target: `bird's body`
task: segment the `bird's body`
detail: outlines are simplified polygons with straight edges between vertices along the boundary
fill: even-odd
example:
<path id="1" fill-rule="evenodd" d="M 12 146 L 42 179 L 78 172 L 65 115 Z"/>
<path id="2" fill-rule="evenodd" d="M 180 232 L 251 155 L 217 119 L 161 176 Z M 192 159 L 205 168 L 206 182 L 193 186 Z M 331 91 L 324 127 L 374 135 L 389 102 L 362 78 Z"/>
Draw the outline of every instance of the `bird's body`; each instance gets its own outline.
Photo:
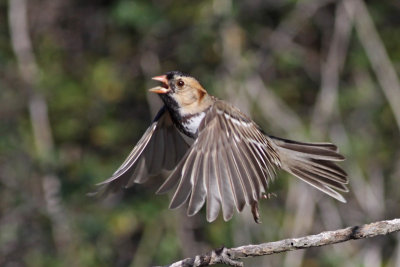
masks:
<path id="1" fill-rule="evenodd" d="M 206 202 L 207 209 L 207 221 L 215 221 L 221 206 L 224 219 L 229 221 L 235 210 L 241 211 L 246 205 L 252 206 L 253 218 L 258 221 L 257 202 L 265 196 L 269 182 L 273 179 L 276 169 L 283 169 L 329 195 L 345 203 L 345 200 L 338 191 L 347 192 L 347 174 L 333 162 L 344 160 L 343 156 L 338 153 L 335 145 L 328 143 L 303 143 L 270 136 L 264 133 L 260 127 L 233 105 L 209 95 L 196 79 L 179 72 L 170 72 L 165 75 L 152 78 L 161 82 L 162 86 L 154 87 L 151 91 L 159 94 L 164 103 L 164 107 L 159 112 L 151 125 L 125 161 L 112 177 L 101 183 L 108 191 L 130 186 L 135 183 L 143 183 L 149 176 L 157 174 L 164 170 L 172 170 L 171 174 L 157 192 L 164 193 L 177 186 L 169 208 L 176 208 L 188 202 L 188 216 L 196 214 Z"/>

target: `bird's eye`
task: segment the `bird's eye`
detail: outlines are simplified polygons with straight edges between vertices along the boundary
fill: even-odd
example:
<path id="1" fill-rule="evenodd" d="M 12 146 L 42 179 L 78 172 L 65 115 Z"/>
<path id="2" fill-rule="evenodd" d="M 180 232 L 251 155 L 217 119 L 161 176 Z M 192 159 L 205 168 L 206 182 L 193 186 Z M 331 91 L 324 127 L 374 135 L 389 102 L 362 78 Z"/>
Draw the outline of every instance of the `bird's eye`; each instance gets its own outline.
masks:
<path id="1" fill-rule="evenodd" d="M 178 86 L 182 87 L 185 83 L 181 80 L 180 79 L 177 83 Z"/>

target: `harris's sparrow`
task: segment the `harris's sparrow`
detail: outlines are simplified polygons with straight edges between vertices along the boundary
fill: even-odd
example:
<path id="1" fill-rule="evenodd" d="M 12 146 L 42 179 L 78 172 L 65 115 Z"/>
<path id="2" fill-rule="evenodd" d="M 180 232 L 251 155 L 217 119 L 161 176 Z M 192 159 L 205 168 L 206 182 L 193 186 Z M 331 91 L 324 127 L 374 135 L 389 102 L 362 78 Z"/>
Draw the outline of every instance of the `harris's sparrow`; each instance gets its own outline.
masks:
<path id="1" fill-rule="evenodd" d="M 206 219 L 211 222 L 217 219 L 221 206 L 224 220 L 230 220 L 236 210 L 240 212 L 247 205 L 251 206 L 255 221 L 258 222 L 258 201 L 266 196 L 269 182 L 273 179 L 276 170 L 281 168 L 341 202 L 346 202 L 340 192 L 347 192 L 347 174 L 334 162 L 345 160 L 332 143 L 306 143 L 288 140 L 268 135 L 254 122 L 233 105 L 209 95 L 196 79 L 177 71 L 174 71 L 152 78 L 162 83 L 149 91 L 159 94 L 164 104 L 147 130 L 124 162 L 112 176 L 99 184 L 104 186 L 105 192 L 115 191 L 123 187 L 129 187 L 136 183 L 144 183 L 150 176 L 159 174 L 164 169 L 172 172 L 156 193 L 164 193 L 177 186 L 169 207 L 177 208 L 188 202 L 187 212 L 189 216 L 196 214 L 206 202 Z"/>

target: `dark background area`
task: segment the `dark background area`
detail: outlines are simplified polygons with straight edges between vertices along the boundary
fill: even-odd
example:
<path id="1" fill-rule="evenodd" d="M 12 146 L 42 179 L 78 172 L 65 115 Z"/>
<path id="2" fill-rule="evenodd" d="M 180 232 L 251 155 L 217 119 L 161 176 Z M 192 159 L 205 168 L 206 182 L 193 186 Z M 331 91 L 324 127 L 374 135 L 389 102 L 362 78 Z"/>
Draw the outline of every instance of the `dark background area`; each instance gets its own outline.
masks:
<path id="1" fill-rule="evenodd" d="M 75 0 L 0 0 L 0 266 L 138 266 L 163 265 L 224 245 L 228 247 L 279 240 L 400 216 L 400 134 L 400 84 L 398 79 L 400 54 L 400 5 L 399 1 L 323 0 L 240 1 L 224 0 L 189 1 Z M 188 219 L 183 210 L 168 210 L 169 195 L 154 195 L 163 179 L 154 179 L 104 199 L 86 196 L 96 190 L 95 184 L 109 177 L 121 163 L 144 132 L 160 105 L 158 98 L 146 92 L 156 84 L 151 78 L 171 70 L 179 70 L 194 75 L 212 95 L 231 101 L 252 117 L 269 134 L 304 141 L 332 141 L 348 159 L 340 165 L 348 172 L 350 193 L 346 194 L 347 204 L 340 203 L 281 172 L 270 190 L 278 196 L 260 203 L 262 225 L 255 224 L 248 209 L 225 223 L 220 215 L 212 224 L 206 222 L 204 211 Z M 400 266 L 399 234 L 378 238 L 245 260 L 246 266 Z"/>

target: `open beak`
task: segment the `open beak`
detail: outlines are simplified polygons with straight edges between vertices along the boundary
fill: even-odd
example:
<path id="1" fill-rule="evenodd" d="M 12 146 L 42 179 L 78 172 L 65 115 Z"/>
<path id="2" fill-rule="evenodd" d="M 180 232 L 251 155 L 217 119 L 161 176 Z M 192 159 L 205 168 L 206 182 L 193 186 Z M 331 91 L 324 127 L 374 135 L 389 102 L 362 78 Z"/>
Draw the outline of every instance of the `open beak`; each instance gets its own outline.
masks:
<path id="1" fill-rule="evenodd" d="M 171 90 L 168 85 L 167 75 L 162 75 L 160 76 L 156 76 L 151 79 L 158 81 L 162 83 L 161 86 L 159 86 L 149 89 L 150 92 L 152 92 L 160 94 L 165 94 L 171 91 Z"/>

